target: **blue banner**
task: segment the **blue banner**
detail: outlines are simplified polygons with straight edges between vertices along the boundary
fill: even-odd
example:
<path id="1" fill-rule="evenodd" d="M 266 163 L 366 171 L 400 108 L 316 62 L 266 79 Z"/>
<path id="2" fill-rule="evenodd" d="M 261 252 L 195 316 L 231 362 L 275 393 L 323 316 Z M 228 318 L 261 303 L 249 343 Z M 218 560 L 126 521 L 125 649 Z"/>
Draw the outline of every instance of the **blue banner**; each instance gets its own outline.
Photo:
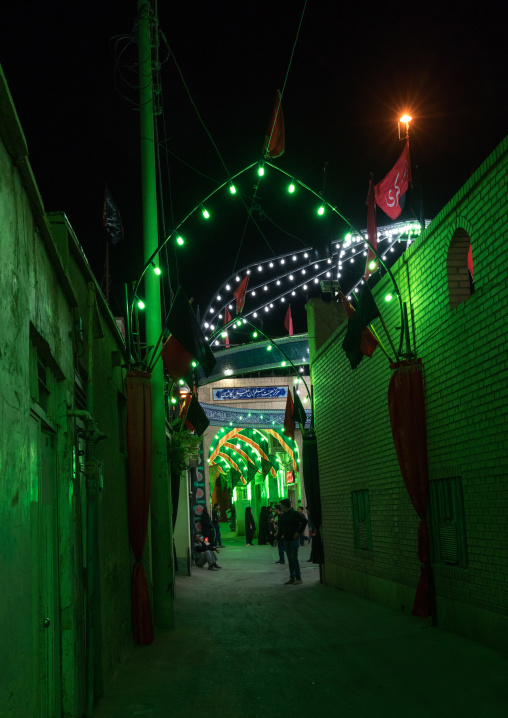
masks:
<path id="1" fill-rule="evenodd" d="M 276 387 L 272 386 L 264 387 L 250 386 L 252 387 L 234 387 L 218 389 L 213 389 L 213 399 L 217 401 L 255 400 L 285 399 L 287 397 L 288 387 Z"/>

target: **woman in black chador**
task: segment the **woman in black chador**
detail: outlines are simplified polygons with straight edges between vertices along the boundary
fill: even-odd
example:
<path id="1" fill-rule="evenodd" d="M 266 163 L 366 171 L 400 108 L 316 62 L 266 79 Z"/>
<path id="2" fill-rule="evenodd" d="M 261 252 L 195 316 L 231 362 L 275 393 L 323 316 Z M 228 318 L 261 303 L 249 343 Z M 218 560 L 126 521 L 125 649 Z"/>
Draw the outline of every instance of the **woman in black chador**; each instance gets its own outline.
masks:
<path id="1" fill-rule="evenodd" d="M 246 542 L 247 545 L 253 545 L 252 542 L 256 526 L 254 520 L 250 506 L 245 509 L 245 520 Z"/>
<path id="2" fill-rule="evenodd" d="M 263 506 L 260 512 L 258 534 L 258 545 L 267 545 L 268 520 L 268 510 L 266 506 Z"/>

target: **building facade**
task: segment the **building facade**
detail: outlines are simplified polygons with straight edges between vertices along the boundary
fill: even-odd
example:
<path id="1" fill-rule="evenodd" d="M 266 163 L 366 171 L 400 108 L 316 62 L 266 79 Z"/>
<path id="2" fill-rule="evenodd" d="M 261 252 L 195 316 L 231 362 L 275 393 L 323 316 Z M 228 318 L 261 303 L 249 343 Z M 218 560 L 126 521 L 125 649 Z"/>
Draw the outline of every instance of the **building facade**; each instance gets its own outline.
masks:
<path id="1" fill-rule="evenodd" d="M 408 310 L 411 349 L 423 363 L 430 501 L 428 513 L 438 626 L 505 649 L 508 639 L 508 362 L 506 356 L 506 315 L 508 300 L 506 257 L 508 146 L 506 138 L 391 269 Z M 347 323 L 334 306 L 315 300 L 308 305 L 310 351 L 322 500 L 326 582 L 410 613 L 421 569 L 417 554 L 418 517 L 403 483 L 393 442 L 388 411 L 388 387 L 391 375 L 390 362 L 379 348 L 353 371 L 342 348 Z M 397 301 L 383 301 L 394 285 L 386 274 L 372 291 L 394 345 L 398 347 L 401 319 Z M 336 329 L 326 339 L 319 333 L 320 316 L 329 311 Z M 394 354 L 378 319 L 373 322 L 393 362 Z M 474 284 L 468 268 L 469 247 L 472 251 Z M 320 342 L 310 341 L 311 327 L 317 327 Z"/>

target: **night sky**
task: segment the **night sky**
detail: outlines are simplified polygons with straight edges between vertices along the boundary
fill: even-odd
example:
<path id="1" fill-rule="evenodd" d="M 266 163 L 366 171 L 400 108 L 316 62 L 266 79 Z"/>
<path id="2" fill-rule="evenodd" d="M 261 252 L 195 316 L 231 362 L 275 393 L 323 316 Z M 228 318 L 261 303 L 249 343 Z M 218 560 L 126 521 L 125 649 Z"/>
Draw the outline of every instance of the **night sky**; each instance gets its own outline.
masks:
<path id="1" fill-rule="evenodd" d="M 394 164 L 403 148 L 397 137 L 397 120 L 404 109 L 414 117 L 410 130 L 412 165 L 420 170 L 426 218 L 432 219 L 506 135 L 506 40 L 508 30 L 500 2 L 394 3 L 308 1 L 283 96 L 287 152 L 274 163 L 318 192 L 361 229 L 367 224 L 365 203 L 370 171 L 379 182 Z M 123 283 L 137 279 L 142 268 L 141 201 L 136 75 L 137 47 L 132 40 L 136 3 L 128 0 L 61 2 L 50 0 L 42 4 L 10 3 L 2 8 L 0 59 L 27 139 L 32 167 L 47 211 L 65 211 L 100 282 L 104 273 L 105 237 L 102 226 L 102 205 L 106 181 L 119 207 L 125 230 L 125 240 L 111 249 L 113 313 L 122 314 Z M 174 63 L 176 58 L 189 92 L 231 175 L 259 159 L 276 89 L 282 89 L 305 2 L 198 2 L 159 3 L 160 28 L 168 44 L 160 43 L 163 114 L 158 121 L 164 213 L 159 221 L 161 236 L 166 235 L 228 175 L 197 116 Z M 289 203 L 285 180 L 271 171 L 258 189 L 258 218 L 267 242 L 250 223 L 244 233 L 247 212 L 225 191 L 211 201 L 212 222 L 204 223 L 199 213 L 181 228 L 186 247 L 168 252 L 173 290 L 179 281 L 202 309 L 233 272 L 250 262 L 305 246 L 321 246 L 344 235 L 348 226 L 330 215 L 319 221 L 315 215 L 316 199 L 303 191 Z M 257 179 L 254 168 L 237 182 L 247 203 Z M 295 310 L 295 331 L 305 330 L 303 300 Z M 416 210 L 416 193 L 406 204 L 404 218 Z M 387 224 L 382 212 L 378 212 L 378 224 Z"/>

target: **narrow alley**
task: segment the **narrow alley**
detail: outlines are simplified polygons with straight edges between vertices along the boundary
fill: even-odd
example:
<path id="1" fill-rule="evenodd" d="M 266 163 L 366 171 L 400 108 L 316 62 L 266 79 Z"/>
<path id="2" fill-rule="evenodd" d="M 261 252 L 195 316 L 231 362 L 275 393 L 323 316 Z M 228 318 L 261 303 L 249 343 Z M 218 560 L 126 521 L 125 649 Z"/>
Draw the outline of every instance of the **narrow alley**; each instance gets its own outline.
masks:
<path id="1" fill-rule="evenodd" d="M 319 583 L 319 567 L 307 561 L 310 551 L 307 546 L 300 551 L 303 585 L 284 585 L 289 576 L 287 565 L 276 565 L 277 549 L 269 546 L 246 546 L 233 534 L 223 533 L 224 547 L 217 558 L 222 571 L 194 568 L 192 577 L 177 577 L 174 631 L 156 632 L 156 641 L 149 647 L 136 647 L 108 693 L 97 703 L 94 718 L 157 718 L 225 715 L 229 718 L 251 718 L 271 715 L 283 718 L 295 716 L 318 717 L 436 718 L 456 716 L 463 718 L 506 718 L 508 707 L 508 658 L 497 651 L 452 633 L 432 628 L 428 622 L 410 616 L 411 606 L 397 613 L 381 605 Z"/>

